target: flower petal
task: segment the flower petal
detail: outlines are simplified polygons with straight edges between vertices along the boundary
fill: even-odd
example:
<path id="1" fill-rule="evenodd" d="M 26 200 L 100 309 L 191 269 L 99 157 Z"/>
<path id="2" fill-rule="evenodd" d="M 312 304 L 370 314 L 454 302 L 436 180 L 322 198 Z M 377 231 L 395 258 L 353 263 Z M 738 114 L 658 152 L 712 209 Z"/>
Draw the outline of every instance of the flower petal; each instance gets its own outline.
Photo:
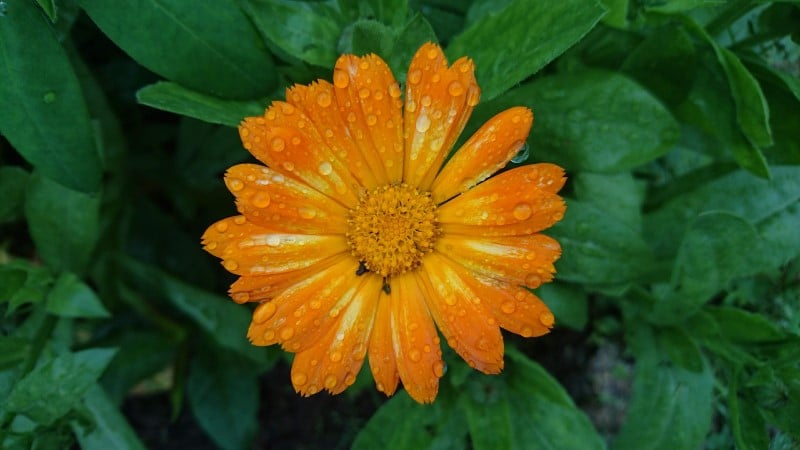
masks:
<path id="1" fill-rule="evenodd" d="M 554 316 L 540 298 L 524 288 L 495 280 L 471 275 L 460 268 L 455 268 L 459 275 L 480 299 L 485 308 L 493 314 L 500 327 L 524 337 L 536 337 L 548 333 L 554 324 Z"/>
<path id="2" fill-rule="evenodd" d="M 539 234 L 519 236 L 486 238 L 444 234 L 437 242 L 435 249 L 467 268 L 484 276 L 511 283 L 536 288 L 542 284 L 551 281 L 555 272 L 553 264 L 561 254 L 561 248 L 557 241 L 547 236 Z"/>
<path id="3" fill-rule="evenodd" d="M 362 154 L 361 150 L 351 135 L 345 120 L 347 114 L 343 114 L 337 102 L 333 85 L 325 80 L 319 80 L 309 85 L 296 85 L 287 90 L 287 100 L 296 107 L 300 108 L 309 119 L 323 141 L 331 151 L 332 156 L 339 160 L 349 170 L 362 186 L 369 189 L 377 186 L 380 178 L 376 176 L 369 163 Z"/>
<path id="4" fill-rule="evenodd" d="M 377 310 L 368 350 L 370 368 L 378 391 L 382 392 L 389 396 L 393 395 L 397 388 L 399 379 L 399 374 L 394 352 L 391 321 L 392 313 L 392 301 L 390 296 L 381 295 L 378 300 Z"/>
<path id="5" fill-rule="evenodd" d="M 325 269 L 344 255 L 339 255 L 321 261 L 306 268 L 292 271 L 275 273 L 266 275 L 243 275 L 235 282 L 231 286 L 229 290 L 229 294 L 234 301 L 240 303 L 261 301 L 271 299 L 282 292 L 289 287 L 308 277 Z"/>
<path id="6" fill-rule="evenodd" d="M 411 61 L 406 82 L 406 100 L 404 114 L 405 158 L 403 180 L 408 184 L 425 190 L 429 189 L 445 158 L 458 138 L 480 96 L 480 91 L 474 76 L 474 63 L 466 58 L 459 59 L 449 68 L 444 54 L 438 45 L 429 42 L 420 48 Z"/>
<path id="7" fill-rule="evenodd" d="M 346 206 L 351 206 L 355 204 L 360 185 L 343 162 L 337 158 L 307 116 L 292 104 L 274 101 L 262 117 L 248 117 L 239 126 L 240 136 L 245 148 L 261 161 L 276 171 L 302 182 Z"/>
<path id="8" fill-rule="evenodd" d="M 236 197 L 237 209 L 250 221 L 271 231 L 306 234 L 344 234 L 347 230 L 346 216 L 348 212 L 343 206 L 304 184 L 266 167 L 254 164 L 241 164 L 231 167 L 226 174 L 225 181 L 228 188 Z"/>
<path id="9" fill-rule="evenodd" d="M 500 113 L 489 120 L 456 152 L 436 178 L 432 187 L 432 199 L 439 204 L 460 193 L 465 192 L 503 167 L 515 156 L 524 145 L 533 122 L 533 113 L 528 108 L 515 107 Z"/>
<path id="10" fill-rule="evenodd" d="M 379 185 L 401 181 L 403 170 L 403 140 L 401 91 L 388 65 L 379 57 L 373 54 L 364 56 L 344 55 L 338 59 L 334 69 L 333 80 L 336 98 L 339 111 L 347 126 L 349 138 L 355 142 L 374 173 Z"/>
<path id="11" fill-rule="evenodd" d="M 480 299 L 460 277 L 456 265 L 434 251 L 426 257 L 420 277 L 427 292 L 428 306 L 437 324 L 450 345 L 470 366 L 488 374 L 498 374 L 503 369 L 503 340 L 497 322 L 491 313 L 480 303 Z"/>
<path id="12" fill-rule="evenodd" d="M 550 227 L 562 218 L 566 207 L 562 198 L 555 193 L 564 185 L 563 171 L 560 167 L 550 164 L 533 164 L 512 169 L 495 176 L 440 206 L 438 210 L 438 217 L 445 234 L 451 233 L 480 236 L 502 236 L 529 235 Z"/>
<path id="13" fill-rule="evenodd" d="M 355 273 L 359 264 L 351 257 L 342 255 L 336 258 L 334 263 L 327 266 L 287 287 L 273 299 L 258 306 L 248 332 L 249 339 L 256 345 L 269 345 L 280 343 L 284 349 L 293 352 L 300 352 L 314 345 L 325 332 L 339 322 L 342 309 L 347 306 L 355 294 L 358 283 Z"/>
<path id="14" fill-rule="evenodd" d="M 391 328 L 395 359 L 400 378 L 408 394 L 419 403 L 432 403 L 438 391 L 439 378 L 443 375 L 444 368 L 441 356 L 440 340 L 426 303 L 423 293 L 414 274 L 408 273 L 392 278 L 391 300 Z"/>
<path id="15" fill-rule="evenodd" d="M 350 251 L 344 235 L 307 235 L 274 233 L 249 221 L 243 216 L 234 216 L 217 222 L 207 229 L 202 238 L 205 250 L 223 260 L 222 264 L 228 271 L 238 275 L 261 275 L 288 272 L 306 268 L 329 257 Z"/>
<path id="16" fill-rule="evenodd" d="M 374 276 L 362 278 L 361 284 L 343 311 L 340 320 L 322 337 L 318 339 L 315 345 L 297 354 L 293 363 L 291 373 L 292 382 L 296 390 L 306 397 L 312 395 L 324 388 L 332 394 L 338 394 L 354 383 L 365 358 L 371 330 L 372 330 L 378 296 L 380 292 L 381 278 Z"/>

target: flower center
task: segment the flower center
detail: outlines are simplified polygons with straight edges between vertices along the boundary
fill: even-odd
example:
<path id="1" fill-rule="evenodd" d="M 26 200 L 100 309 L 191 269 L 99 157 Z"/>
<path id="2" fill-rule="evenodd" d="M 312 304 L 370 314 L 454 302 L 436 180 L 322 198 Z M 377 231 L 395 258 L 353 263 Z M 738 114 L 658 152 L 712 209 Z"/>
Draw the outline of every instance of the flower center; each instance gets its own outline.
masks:
<path id="1" fill-rule="evenodd" d="M 365 269 L 386 277 L 403 273 L 417 268 L 421 263 L 424 254 L 432 251 L 434 243 L 439 234 L 435 205 L 429 193 L 420 191 L 403 183 L 396 185 L 386 185 L 361 195 L 358 205 L 350 210 L 348 218 L 349 229 L 346 236 L 352 253 L 362 264 Z"/>

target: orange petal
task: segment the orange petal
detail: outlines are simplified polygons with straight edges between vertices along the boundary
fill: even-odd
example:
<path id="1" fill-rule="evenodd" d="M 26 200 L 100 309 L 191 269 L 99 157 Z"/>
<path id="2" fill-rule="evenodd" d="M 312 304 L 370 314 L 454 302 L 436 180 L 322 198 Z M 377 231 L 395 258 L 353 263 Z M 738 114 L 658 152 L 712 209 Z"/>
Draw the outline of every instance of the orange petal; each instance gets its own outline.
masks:
<path id="1" fill-rule="evenodd" d="M 484 276 L 518 285 L 524 285 L 530 288 L 537 288 L 543 283 L 551 281 L 555 272 L 553 264 L 562 253 L 558 241 L 544 235 L 538 234 L 523 236 L 484 238 L 445 234 L 436 243 L 435 249 L 467 268 Z"/>
<path id="2" fill-rule="evenodd" d="M 275 101 L 266 111 L 263 117 L 248 117 L 239 126 L 240 135 L 245 148 L 251 152 L 255 157 L 280 173 L 301 181 L 345 206 L 351 206 L 355 204 L 360 186 L 346 165 L 334 155 L 308 117 L 296 107 L 288 103 Z"/>
<path id="3" fill-rule="evenodd" d="M 493 314 L 500 327 L 524 337 L 536 337 L 548 333 L 554 324 L 554 317 L 547 306 L 535 295 L 526 289 L 521 287 L 471 275 L 462 269 L 456 268 L 459 275 L 478 297 L 485 308 Z"/>
<path id="4" fill-rule="evenodd" d="M 307 234 L 344 234 L 347 230 L 346 216 L 348 211 L 338 203 L 332 201 L 324 195 L 304 184 L 266 167 L 254 164 L 241 164 L 230 168 L 226 174 L 225 181 L 229 190 L 235 195 L 239 212 L 248 218 L 248 220 L 271 231 Z"/>
<path id="5" fill-rule="evenodd" d="M 500 113 L 489 120 L 456 152 L 436 178 L 432 187 L 432 199 L 439 204 L 460 193 L 465 192 L 503 167 L 515 156 L 524 145 L 533 122 L 533 113 L 528 108 L 515 107 Z"/>
<path id="6" fill-rule="evenodd" d="M 344 55 L 339 58 L 334 68 L 333 81 L 336 98 L 339 111 L 347 126 L 349 139 L 354 140 L 375 175 L 379 185 L 401 181 L 403 170 L 403 143 L 400 89 L 387 64 L 378 56 L 372 54 L 362 57 Z"/>
<path id="7" fill-rule="evenodd" d="M 406 82 L 406 100 L 404 114 L 405 158 L 403 180 L 408 184 L 425 190 L 429 189 L 445 158 L 458 138 L 480 96 L 480 90 L 474 78 L 474 64 L 468 58 L 460 58 L 448 69 L 446 59 L 440 47 L 432 43 L 427 43 L 420 48 L 411 61 Z"/>
<path id="8" fill-rule="evenodd" d="M 333 156 L 346 166 L 360 184 L 368 189 L 378 186 L 379 179 L 369 165 L 356 141 L 352 139 L 346 120 L 347 114 L 343 114 L 337 102 L 336 95 L 332 84 L 322 79 L 309 85 L 296 85 L 287 91 L 287 100 L 292 104 L 302 110 L 309 118 Z"/>
<path id="9" fill-rule="evenodd" d="M 232 299 L 238 303 L 242 303 L 260 301 L 271 299 L 299 281 L 323 270 L 330 266 L 343 255 L 339 255 L 319 262 L 306 268 L 293 271 L 276 273 L 267 275 L 244 275 L 231 285 L 229 292 Z"/>
<path id="10" fill-rule="evenodd" d="M 460 277 L 456 265 L 434 252 L 425 257 L 421 278 L 427 294 L 427 300 L 431 313 L 450 346 L 472 367 L 489 374 L 499 373 L 503 367 L 503 341 L 498 324 L 492 314 L 480 303 L 480 299 Z"/>
<path id="11" fill-rule="evenodd" d="M 361 284 L 336 323 L 324 336 L 318 339 L 315 345 L 297 354 L 292 365 L 291 376 L 295 390 L 307 397 L 324 389 L 334 394 L 340 393 L 354 383 L 365 358 L 370 334 L 373 324 L 378 297 L 382 282 L 379 276 L 365 276 L 360 280 Z"/>
<path id="12" fill-rule="evenodd" d="M 302 351 L 314 345 L 321 336 L 338 322 L 341 311 L 352 299 L 359 282 L 355 274 L 359 264 L 351 257 L 343 255 L 336 258 L 334 263 L 329 265 L 287 287 L 272 300 L 261 304 L 256 310 L 248 332 L 249 339 L 256 345 L 269 345 L 280 343 L 287 350 L 293 352 Z"/>
<path id="13" fill-rule="evenodd" d="M 451 233 L 480 236 L 507 236 L 532 234 L 551 226 L 562 218 L 566 207 L 562 198 L 556 194 L 564 183 L 563 171 L 560 167 L 550 164 L 534 164 L 515 168 L 493 177 L 439 207 L 438 218 L 445 234 Z"/>
<path id="14" fill-rule="evenodd" d="M 243 216 L 234 216 L 217 222 L 207 229 L 202 238 L 204 249 L 223 260 L 222 264 L 228 271 L 238 275 L 262 275 L 289 272 L 309 267 L 322 260 L 350 250 L 344 235 L 307 235 L 274 233 L 250 222 Z"/>
<path id="15" fill-rule="evenodd" d="M 391 328 L 395 359 L 400 378 L 408 394 L 418 403 L 432 403 L 437 394 L 439 379 L 443 374 L 443 363 L 441 357 L 440 340 L 416 277 L 412 272 L 393 278 L 391 284 Z"/>
<path id="16" fill-rule="evenodd" d="M 390 296 L 381 295 L 378 300 L 377 310 L 368 350 L 370 368 L 378 390 L 389 396 L 393 395 L 397 388 L 399 377 L 394 351 L 391 320 L 391 310 L 392 301 Z"/>

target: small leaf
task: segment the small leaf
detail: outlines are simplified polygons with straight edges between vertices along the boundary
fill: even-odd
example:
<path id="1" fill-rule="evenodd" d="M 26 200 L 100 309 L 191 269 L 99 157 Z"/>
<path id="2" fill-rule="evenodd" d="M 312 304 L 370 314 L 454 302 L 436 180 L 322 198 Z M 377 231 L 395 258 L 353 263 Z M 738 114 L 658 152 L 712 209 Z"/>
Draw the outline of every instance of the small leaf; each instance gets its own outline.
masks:
<path id="1" fill-rule="evenodd" d="M 89 286 L 83 283 L 75 274 L 68 272 L 63 272 L 48 295 L 47 300 L 46 310 L 51 313 L 64 317 L 81 318 L 99 318 L 110 317 L 110 314 L 100 299 Z"/>
<path id="2" fill-rule="evenodd" d="M 22 414 L 41 425 L 48 426 L 74 408 L 79 400 L 98 378 L 115 353 L 115 349 L 92 349 L 74 353 L 62 354 L 35 369 L 20 380 L 6 400 L 5 408 L 9 412 Z"/>
<path id="3" fill-rule="evenodd" d="M 5 15 L 0 22 L 0 62 L 0 105 L 0 132 L 22 156 L 42 173 L 68 187 L 84 192 L 95 192 L 99 187 L 102 169 L 95 144 L 91 126 L 81 89 L 71 65 L 51 25 L 32 1 L 16 1 L 5 7 Z M 42 70 L 42 61 L 47 61 L 47 70 Z"/>
<path id="4" fill-rule="evenodd" d="M 187 383 L 187 395 L 195 417 L 206 432 L 224 450 L 232 450 L 252 448 L 252 443 L 257 429 L 258 395 L 259 391 L 257 373 L 251 364 L 234 354 L 218 351 L 201 351 L 193 359 Z M 228 414 L 220 413 L 225 411 L 232 412 Z"/>
<path id="5" fill-rule="evenodd" d="M 245 117 L 263 115 L 266 103 L 265 101 L 240 101 L 223 99 L 191 90 L 173 82 L 159 82 L 145 87 L 139 90 L 136 95 L 139 103 L 155 108 L 212 123 L 226 125 L 232 127 L 237 127 Z"/>
<path id="6" fill-rule="evenodd" d="M 247 99 L 262 97 L 270 93 L 276 85 L 277 76 L 270 54 L 265 51 L 262 40 L 235 0 L 198 0 L 190 2 L 163 2 L 159 0 L 134 0 L 113 4 L 104 0 L 79 0 L 80 5 L 104 33 L 135 60 L 152 71 L 191 89 L 224 98 Z M 284 24 L 282 29 L 291 29 Z"/>
<path id="7" fill-rule="evenodd" d="M 482 123 L 498 112 L 512 106 L 523 105 L 534 109 L 535 123 L 528 139 L 532 159 L 557 163 L 569 171 L 616 172 L 628 170 L 646 163 L 664 154 L 674 146 L 679 135 L 678 125 L 666 108 L 646 90 L 628 78 L 615 73 L 598 71 L 588 71 L 573 75 L 569 74 L 541 78 L 513 90 L 476 110 L 472 124 Z"/>
<path id="8" fill-rule="evenodd" d="M 88 426 L 78 421 L 72 421 L 71 425 L 81 449 L 86 450 L 145 450 L 144 446 L 119 409 L 114 405 L 100 386 L 94 383 L 87 391 L 82 400 L 84 414 L 93 422 Z"/>
<path id="9" fill-rule="evenodd" d="M 56 22 L 57 18 L 57 6 L 54 0 L 37 0 L 37 2 L 45 13 L 46 13 L 51 22 Z"/>
<path id="10" fill-rule="evenodd" d="M 595 0 L 564 0 L 557 2 L 533 2 L 522 0 L 515 0 L 496 14 L 488 15 L 470 26 L 462 33 L 453 39 L 446 52 L 451 61 L 466 55 L 475 60 L 477 80 L 482 89 L 482 99 L 491 100 L 539 70 L 578 41 L 596 25 L 605 12 L 604 8 Z"/>
<path id="11" fill-rule="evenodd" d="M 99 215 L 100 201 L 98 197 L 71 190 L 39 174 L 34 173 L 28 186 L 25 207 L 25 213 L 32 238 L 42 259 L 57 272 L 67 270 L 81 274 L 87 269 L 95 244 L 99 237 Z"/>
<path id="12" fill-rule="evenodd" d="M 684 328 L 678 327 L 667 327 L 659 330 L 658 336 L 659 347 L 664 349 L 672 362 L 677 365 L 692 372 L 702 372 L 704 368 L 703 356 L 698 346 Z"/>

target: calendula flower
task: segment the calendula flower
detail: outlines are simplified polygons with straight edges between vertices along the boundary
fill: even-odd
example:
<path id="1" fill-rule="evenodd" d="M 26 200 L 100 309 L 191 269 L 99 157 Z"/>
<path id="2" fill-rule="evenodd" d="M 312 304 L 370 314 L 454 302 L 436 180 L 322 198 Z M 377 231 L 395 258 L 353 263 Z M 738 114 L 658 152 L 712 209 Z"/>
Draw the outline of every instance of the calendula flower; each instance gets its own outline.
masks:
<path id="1" fill-rule="evenodd" d="M 566 207 L 557 193 L 565 182 L 563 169 L 551 164 L 535 164 L 515 168 L 493 176 L 523 147 L 534 119 L 530 109 L 513 107 L 490 119 L 445 163 L 480 96 L 472 61 L 464 57 L 449 66 L 439 45 L 428 43 L 419 49 L 410 64 L 404 93 L 385 62 L 377 56 L 342 55 L 335 65 L 332 84 L 323 80 L 287 89 L 286 100 L 273 102 L 263 116 L 246 118 L 238 129 L 245 148 L 266 165 L 242 164 L 229 168 L 225 180 L 241 215 L 215 222 L 202 236 L 205 249 L 222 260 L 224 268 L 241 277 L 231 286 L 230 294 L 237 303 L 258 302 L 247 336 L 256 345 L 278 344 L 295 355 L 290 378 L 297 392 L 308 396 L 323 390 L 338 394 L 354 382 L 366 358 L 379 391 L 392 396 L 400 381 L 416 402 L 433 402 L 445 369 L 436 326 L 449 345 L 473 368 L 492 375 L 503 369 L 503 340 L 500 328 L 528 337 L 546 334 L 555 320 L 543 302 L 528 290 L 552 279 L 561 249 L 555 240 L 539 233 L 561 219 Z"/>

